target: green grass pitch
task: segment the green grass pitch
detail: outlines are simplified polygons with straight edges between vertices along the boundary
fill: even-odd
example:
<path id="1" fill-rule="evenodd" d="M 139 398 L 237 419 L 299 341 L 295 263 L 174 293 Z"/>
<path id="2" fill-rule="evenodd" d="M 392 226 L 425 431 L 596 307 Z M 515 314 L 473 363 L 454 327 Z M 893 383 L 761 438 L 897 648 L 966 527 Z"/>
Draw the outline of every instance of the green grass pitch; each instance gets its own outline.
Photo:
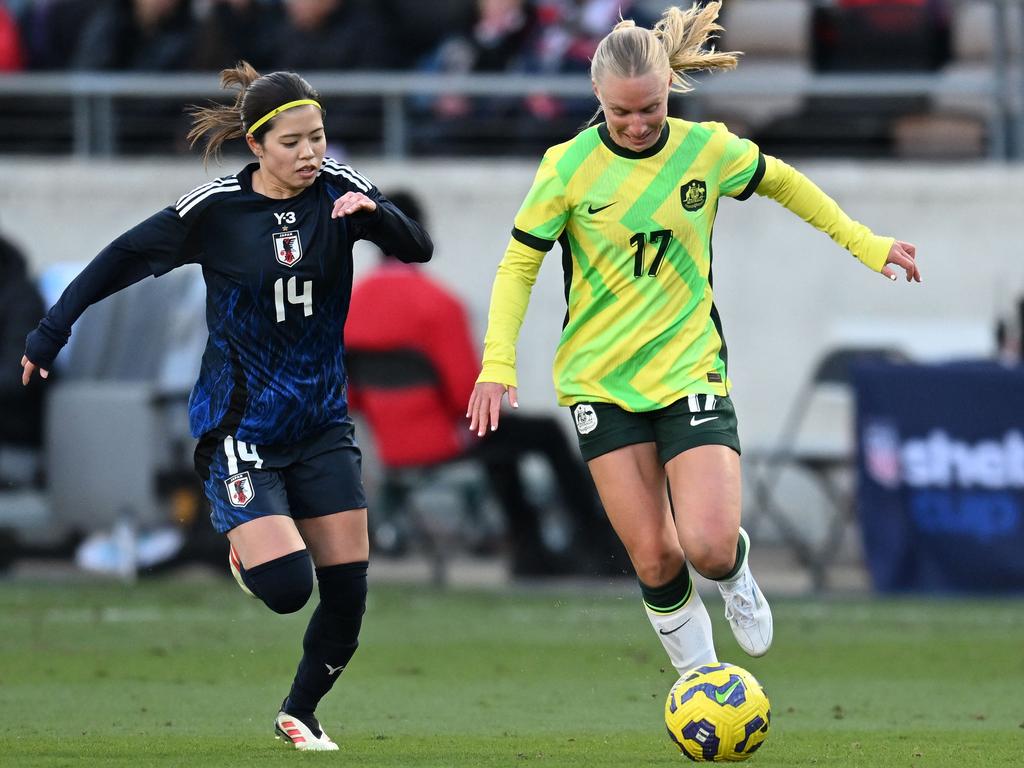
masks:
<path id="1" fill-rule="evenodd" d="M 420 586 L 372 586 L 360 651 L 318 713 L 342 752 L 298 755 L 272 737 L 272 719 L 290 681 L 309 608 L 296 616 L 277 617 L 240 593 L 231 581 L 200 581 L 147 580 L 135 586 L 0 583 L 0 766 L 278 766 L 314 763 L 351 766 L 549 766 L 554 768 L 688 765 L 668 739 L 662 724 L 663 699 L 674 680 L 630 582 L 596 590 L 556 586 L 539 590 L 441 592 Z M 801 766 L 922 768 L 1024 766 L 1024 602 L 1017 600 L 775 600 L 775 646 L 764 659 L 748 659 L 739 650 L 721 616 L 721 601 L 709 596 L 720 657 L 749 668 L 765 685 L 773 704 L 772 732 L 748 764 L 757 768 Z"/>

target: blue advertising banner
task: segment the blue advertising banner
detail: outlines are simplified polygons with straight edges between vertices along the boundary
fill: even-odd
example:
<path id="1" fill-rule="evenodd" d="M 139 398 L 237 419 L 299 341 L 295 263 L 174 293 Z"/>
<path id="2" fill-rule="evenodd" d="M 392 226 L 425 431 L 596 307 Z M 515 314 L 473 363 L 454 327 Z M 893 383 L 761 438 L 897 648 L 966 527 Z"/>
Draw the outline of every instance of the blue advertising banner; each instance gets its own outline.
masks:
<path id="1" fill-rule="evenodd" d="M 867 563 L 875 588 L 881 591 L 945 591 L 1004 592 L 1024 591 L 1024 366 L 1008 367 L 997 363 L 979 362 L 932 365 L 913 365 L 873 362 L 857 365 L 853 373 L 857 413 L 858 467 L 857 500 Z"/>

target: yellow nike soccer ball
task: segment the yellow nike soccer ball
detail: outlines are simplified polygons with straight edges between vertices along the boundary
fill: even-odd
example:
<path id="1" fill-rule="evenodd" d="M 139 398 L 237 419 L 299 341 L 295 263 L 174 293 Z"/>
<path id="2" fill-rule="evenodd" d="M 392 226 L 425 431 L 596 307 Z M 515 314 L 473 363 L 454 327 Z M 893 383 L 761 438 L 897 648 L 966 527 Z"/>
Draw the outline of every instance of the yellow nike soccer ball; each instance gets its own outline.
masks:
<path id="1" fill-rule="evenodd" d="M 751 673 L 740 667 L 729 663 L 717 663 L 697 667 L 684 674 L 671 688 L 666 702 L 665 720 L 669 736 L 685 756 L 695 761 L 741 761 L 746 759 L 762 745 L 768 734 L 771 717 L 769 701 L 761 685 Z"/>

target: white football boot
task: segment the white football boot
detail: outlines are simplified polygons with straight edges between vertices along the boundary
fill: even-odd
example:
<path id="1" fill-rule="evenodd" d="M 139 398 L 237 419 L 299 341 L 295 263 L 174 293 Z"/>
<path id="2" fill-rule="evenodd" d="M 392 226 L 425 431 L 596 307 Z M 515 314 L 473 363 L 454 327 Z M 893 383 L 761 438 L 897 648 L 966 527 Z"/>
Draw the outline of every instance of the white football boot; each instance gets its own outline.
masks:
<path id="1" fill-rule="evenodd" d="M 255 594 L 248 588 L 243 579 L 241 573 L 242 565 L 238 554 L 233 545 L 229 545 L 229 567 L 232 574 L 239 587 L 250 597 L 257 599 Z"/>
<path id="2" fill-rule="evenodd" d="M 276 737 L 293 745 L 297 750 L 306 751 L 335 751 L 340 748 L 321 728 L 319 737 L 302 721 L 282 710 L 278 714 L 275 721 L 275 731 Z"/>
<path id="3" fill-rule="evenodd" d="M 770 647 L 773 639 L 773 622 L 770 608 L 763 594 L 757 585 L 749 569 L 749 559 L 750 543 L 748 535 L 742 527 L 738 530 L 746 544 L 744 561 L 738 573 L 732 579 L 716 581 L 725 603 L 725 616 L 739 645 L 749 656 L 758 657 L 764 655 Z"/>

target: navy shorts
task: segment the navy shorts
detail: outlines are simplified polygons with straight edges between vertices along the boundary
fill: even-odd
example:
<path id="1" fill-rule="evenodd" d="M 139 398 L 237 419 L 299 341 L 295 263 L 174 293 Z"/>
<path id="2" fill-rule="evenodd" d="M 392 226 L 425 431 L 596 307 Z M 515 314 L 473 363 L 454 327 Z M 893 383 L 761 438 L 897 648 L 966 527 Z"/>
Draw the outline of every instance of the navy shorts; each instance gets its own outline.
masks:
<path id="1" fill-rule="evenodd" d="M 355 440 L 353 423 L 349 420 L 290 445 L 258 446 L 237 440 L 231 435 L 209 433 L 199 441 L 195 453 L 196 470 L 204 480 L 204 488 L 211 507 L 211 517 L 214 528 L 220 533 L 225 533 L 243 523 L 268 515 L 288 515 L 295 519 L 313 518 L 367 506 L 361 475 L 361 452 Z"/>
<path id="2" fill-rule="evenodd" d="M 665 464 L 673 458 L 688 449 L 702 445 L 725 445 L 740 453 L 737 418 L 730 397 L 702 394 L 686 396 L 666 407 L 646 412 L 630 412 L 610 403 L 579 403 L 569 407 L 573 416 L 582 457 L 587 461 L 627 445 L 649 442 L 655 443 L 661 463 Z"/>

